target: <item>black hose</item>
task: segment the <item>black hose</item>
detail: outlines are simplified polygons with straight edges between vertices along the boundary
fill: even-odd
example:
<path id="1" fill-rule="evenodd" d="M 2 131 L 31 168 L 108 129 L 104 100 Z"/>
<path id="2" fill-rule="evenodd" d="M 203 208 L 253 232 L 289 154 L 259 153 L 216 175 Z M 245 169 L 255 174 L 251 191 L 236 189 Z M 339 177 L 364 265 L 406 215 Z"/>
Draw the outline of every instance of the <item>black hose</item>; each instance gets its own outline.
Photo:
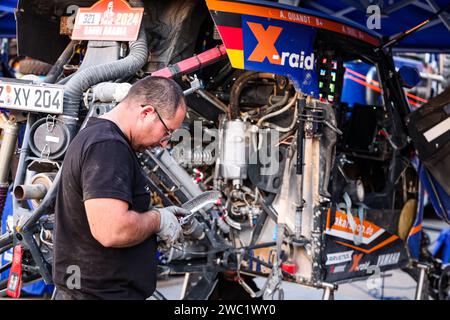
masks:
<path id="1" fill-rule="evenodd" d="M 64 103 L 64 111 L 62 116 L 60 116 L 62 121 L 67 124 L 72 135 L 75 135 L 76 123 L 74 120 L 78 117 L 80 101 L 82 100 L 83 92 L 92 86 L 99 83 L 134 74 L 146 64 L 148 56 L 148 46 L 145 31 L 144 24 L 141 24 L 138 39 L 130 44 L 130 50 L 129 55 L 122 60 L 88 67 L 74 74 L 65 86 Z M 61 174 L 61 168 L 57 174 L 53 182 L 51 187 L 38 207 L 23 225 L 21 232 L 30 230 L 34 225 L 55 201 Z M 143 6 L 142 1 L 136 1 L 139 6 Z"/>
<path id="2" fill-rule="evenodd" d="M 252 71 L 248 71 L 241 75 L 234 83 L 231 90 L 230 96 L 230 100 L 229 119 L 235 119 L 239 117 L 239 100 L 242 90 L 246 87 L 248 82 L 255 79 L 265 78 L 266 79 L 275 79 L 276 75 L 269 73 L 263 73 Z"/>
<path id="3" fill-rule="evenodd" d="M 128 56 L 121 60 L 102 64 L 88 67 L 74 74 L 65 86 L 64 103 L 64 111 L 61 120 L 66 123 L 67 116 L 71 118 L 78 118 L 80 106 L 80 101 L 82 100 L 83 92 L 92 86 L 99 83 L 113 80 L 127 76 L 131 76 L 141 69 L 146 64 L 148 57 L 148 46 L 145 31 L 144 24 L 142 24 L 140 30 L 138 38 L 136 41 L 130 43 L 130 51 Z M 73 133 L 75 128 L 75 124 L 69 123 L 69 130 Z"/>

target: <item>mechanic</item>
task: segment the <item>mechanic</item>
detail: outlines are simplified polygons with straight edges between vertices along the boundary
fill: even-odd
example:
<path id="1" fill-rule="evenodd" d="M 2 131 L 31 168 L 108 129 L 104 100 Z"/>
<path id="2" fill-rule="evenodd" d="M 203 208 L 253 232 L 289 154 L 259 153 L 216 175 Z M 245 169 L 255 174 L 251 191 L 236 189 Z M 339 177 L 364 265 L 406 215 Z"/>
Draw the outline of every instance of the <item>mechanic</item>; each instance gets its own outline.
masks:
<path id="1" fill-rule="evenodd" d="M 140 165 L 135 153 L 149 147 L 167 145 L 173 131 L 181 126 L 186 113 L 186 105 L 182 90 L 175 81 L 160 77 L 147 77 L 133 84 L 124 100 L 109 112 L 97 118 L 91 118 L 70 144 L 63 163 L 55 210 L 55 239 L 54 244 L 53 279 L 57 289 L 55 299 L 146 299 L 154 292 L 156 284 L 157 260 L 156 256 L 157 236 L 167 245 L 174 244 L 182 231 L 176 216 L 187 214 L 186 210 L 174 206 L 156 210 L 151 208 L 149 182 Z"/>

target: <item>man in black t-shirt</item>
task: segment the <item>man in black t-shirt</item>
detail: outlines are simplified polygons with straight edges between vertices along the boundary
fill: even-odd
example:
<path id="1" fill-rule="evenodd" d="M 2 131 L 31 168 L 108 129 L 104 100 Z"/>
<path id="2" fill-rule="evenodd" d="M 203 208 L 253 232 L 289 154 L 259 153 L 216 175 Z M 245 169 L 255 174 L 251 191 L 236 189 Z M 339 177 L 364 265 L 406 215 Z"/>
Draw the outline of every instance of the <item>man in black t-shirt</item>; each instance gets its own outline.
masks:
<path id="1" fill-rule="evenodd" d="M 56 203 L 55 239 L 54 244 L 53 279 L 57 289 L 56 299 L 145 299 L 153 293 L 156 285 L 156 235 L 170 246 L 180 235 L 181 229 L 176 216 L 189 213 L 177 206 L 150 210 L 150 192 L 147 179 L 134 152 L 156 145 L 165 146 L 174 130 L 180 127 L 185 116 L 186 106 L 182 90 L 173 80 L 159 77 L 147 77 L 134 84 L 125 99 L 111 111 L 98 118 L 91 118 L 84 129 L 79 132 L 70 145 L 64 160 Z"/>

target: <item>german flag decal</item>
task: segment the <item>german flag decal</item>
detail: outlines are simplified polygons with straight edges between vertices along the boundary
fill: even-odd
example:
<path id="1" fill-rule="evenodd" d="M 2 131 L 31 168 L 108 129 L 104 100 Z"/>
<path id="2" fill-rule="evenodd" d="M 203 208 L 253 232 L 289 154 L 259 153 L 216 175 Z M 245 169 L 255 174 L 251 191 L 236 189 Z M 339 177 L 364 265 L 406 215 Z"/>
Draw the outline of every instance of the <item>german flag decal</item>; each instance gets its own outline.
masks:
<path id="1" fill-rule="evenodd" d="M 378 46 L 382 43 L 380 39 L 361 29 L 335 21 L 331 17 L 328 19 L 317 15 L 312 15 L 309 10 L 306 14 L 299 8 L 286 9 L 286 6 L 281 6 L 275 3 L 264 2 L 264 3 L 249 0 L 245 1 L 229 0 L 206 0 L 207 5 L 213 18 L 217 25 L 222 25 L 231 16 L 223 17 L 219 21 L 213 16 L 220 13 L 240 15 L 249 15 L 266 18 L 272 20 L 279 20 L 312 27 L 331 31 L 345 35 L 370 44 L 374 46 Z"/>
<path id="2" fill-rule="evenodd" d="M 266 2 L 227 0 L 205 0 L 225 46 L 231 63 L 234 68 L 273 73 L 288 76 L 293 82 L 297 90 L 317 98 L 318 94 L 318 84 L 316 72 L 316 59 L 313 46 L 317 30 L 322 29 L 328 30 L 345 35 L 376 46 L 380 43 L 379 39 L 359 29 L 332 20 L 302 12 L 300 8 L 285 9 L 288 7 Z"/>
<path id="3" fill-rule="evenodd" d="M 311 27 L 257 16 L 216 11 L 212 11 L 211 14 L 225 46 L 231 63 L 234 68 L 266 72 L 287 76 L 293 81 L 296 88 L 305 93 L 317 97 L 318 89 L 313 46 L 316 30 Z"/>

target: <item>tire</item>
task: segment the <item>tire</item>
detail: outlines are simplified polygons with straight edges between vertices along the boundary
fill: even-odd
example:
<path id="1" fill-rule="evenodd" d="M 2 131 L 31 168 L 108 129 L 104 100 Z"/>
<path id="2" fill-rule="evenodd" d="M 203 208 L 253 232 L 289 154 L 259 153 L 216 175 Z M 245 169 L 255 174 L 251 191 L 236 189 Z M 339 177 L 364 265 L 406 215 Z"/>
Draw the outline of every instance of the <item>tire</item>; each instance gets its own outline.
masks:
<path id="1" fill-rule="evenodd" d="M 24 58 L 26 59 L 21 60 L 19 66 L 19 71 L 20 73 L 25 75 L 27 74 L 31 74 L 39 76 L 43 76 L 47 75 L 50 70 L 52 66 L 52 65 L 46 63 L 38 60 L 29 58 Z"/>

